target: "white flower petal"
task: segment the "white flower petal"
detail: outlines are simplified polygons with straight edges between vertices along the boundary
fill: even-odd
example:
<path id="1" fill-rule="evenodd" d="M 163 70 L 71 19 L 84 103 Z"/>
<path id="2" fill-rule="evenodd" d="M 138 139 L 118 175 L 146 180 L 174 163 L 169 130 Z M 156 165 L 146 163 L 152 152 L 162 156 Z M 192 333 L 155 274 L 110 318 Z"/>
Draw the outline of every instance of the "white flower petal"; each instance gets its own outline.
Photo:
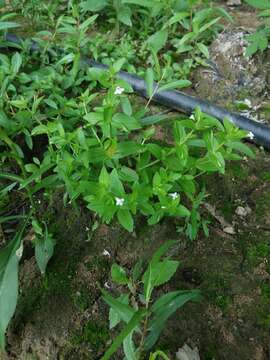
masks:
<path id="1" fill-rule="evenodd" d="M 124 88 L 117 86 L 114 93 L 116 95 L 120 95 L 124 92 Z"/>
<path id="2" fill-rule="evenodd" d="M 176 200 L 179 196 L 180 195 L 176 192 L 172 193 L 170 193 L 169 196 L 174 200 Z"/>
<path id="3" fill-rule="evenodd" d="M 104 249 L 102 254 L 105 256 L 111 257 L 110 256 L 109 250 L 108 252 L 106 249 L 105 249 Z"/>
<path id="4" fill-rule="evenodd" d="M 247 134 L 247 136 L 248 138 L 252 140 L 253 140 L 255 136 L 254 135 L 251 131 Z"/>
<path id="5" fill-rule="evenodd" d="M 22 242 L 20 246 L 16 251 L 16 255 L 18 258 L 19 260 L 22 256 L 23 252 L 23 244 Z"/>
<path id="6" fill-rule="evenodd" d="M 123 206 L 125 200 L 122 198 L 115 197 L 116 206 Z"/>

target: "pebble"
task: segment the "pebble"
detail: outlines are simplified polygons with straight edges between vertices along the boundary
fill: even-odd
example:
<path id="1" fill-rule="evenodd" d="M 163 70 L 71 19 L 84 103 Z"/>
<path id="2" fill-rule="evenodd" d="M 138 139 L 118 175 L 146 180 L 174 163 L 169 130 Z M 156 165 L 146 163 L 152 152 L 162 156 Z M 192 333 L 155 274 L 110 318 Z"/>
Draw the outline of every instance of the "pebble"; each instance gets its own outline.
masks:
<path id="1" fill-rule="evenodd" d="M 247 207 L 238 206 L 236 209 L 235 213 L 237 213 L 235 214 L 241 217 L 245 217 L 249 214 L 251 213 L 251 209 L 247 206 Z"/>
<path id="2" fill-rule="evenodd" d="M 237 6 L 242 4 L 241 1 L 242 0 L 228 0 L 227 3 L 228 6 Z"/>
<path id="3" fill-rule="evenodd" d="M 228 226 L 223 228 L 223 232 L 228 233 L 226 234 L 234 235 L 236 233 L 233 227 L 232 226 Z"/>

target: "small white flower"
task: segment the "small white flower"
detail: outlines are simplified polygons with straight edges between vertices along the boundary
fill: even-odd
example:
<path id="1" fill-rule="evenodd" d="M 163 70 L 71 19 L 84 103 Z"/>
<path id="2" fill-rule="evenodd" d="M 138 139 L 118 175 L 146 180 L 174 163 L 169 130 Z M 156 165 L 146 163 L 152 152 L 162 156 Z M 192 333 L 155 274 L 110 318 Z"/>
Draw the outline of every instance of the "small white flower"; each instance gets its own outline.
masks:
<path id="1" fill-rule="evenodd" d="M 41 200 L 39 198 L 37 202 L 39 203 L 37 204 L 41 204 Z"/>
<path id="2" fill-rule="evenodd" d="M 105 288 L 110 289 L 110 286 L 108 282 L 105 282 L 104 285 Z"/>
<path id="3" fill-rule="evenodd" d="M 166 207 L 165 206 L 161 206 L 161 209 L 166 209 Z"/>
<path id="4" fill-rule="evenodd" d="M 174 200 L 176 200 L 179 196 L 180 195 L 176 192 L 172 193 L 170 193 L 169 196 Z"/>
<path id="5" fill-rule="evenodd" d="M 122 198 L 115 197 L 116 206 L 123 206 L 124 202 L 124 199 Z"/>
<path id="6" fill-rule="evenodd" d="M 85 228 L 86 231 L 89 231 L 90 229 L 87 225 Z"/>
<path id="7" fill-rule="evenodd" d="M 116 95 L 120 95 L 124 92 L 124 88 L 117 86 L 114 93 Z"/>
<path id="8" fill-rule="evenodd" d="M 104 249 L 102 254 L 105 256 L 111 257 L 110 256 L 109 250 L 108 252 L 106 249 L 105 249 Z"/>
<path id="9" fill-rule="evenodd" d="M 19 260 L 22 256 L 23 252 L 23 244 L 22 242 L 20 246 L 16 251 L 16 255 L 18 258 Z"/>
<path id="10" fill-rule="evenodd" d="M 252 106 L 251 101 L 250 100 L 246 98 L 244 101 L 245 105 L 247 105 L 250 109 Z"/>
<path id="11" fill-rule="evenodd" d="M 247 136 L 248 138 L 252 140 L 253 140 L 255 136 L 254 135 L 251 131 L 247 134 Z"/>
<path id="12" fill-rule="evenodd" d="M 189 116 L 191 117 L 188 117 L 192 120 L 195 120 L 195 117 L 193 113 L 192 115 Z"/>

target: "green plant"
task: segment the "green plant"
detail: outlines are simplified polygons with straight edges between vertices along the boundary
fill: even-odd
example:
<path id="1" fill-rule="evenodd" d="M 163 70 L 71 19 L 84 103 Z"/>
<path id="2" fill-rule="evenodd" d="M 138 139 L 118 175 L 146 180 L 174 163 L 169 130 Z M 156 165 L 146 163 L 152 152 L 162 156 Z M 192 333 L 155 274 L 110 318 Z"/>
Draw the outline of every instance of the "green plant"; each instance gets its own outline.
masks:
<path id="1" fill-rule="evenodd" d="M 160 335 L 169 317 L 187 302 L 193 300 L 198 300 L 199 296 L 199 292 L 195 290 L 187 291 L 177 290 L 161 295 L 158 299 L 154 298 L 154 289 L 168 282 L 175 273 L 179 265 L 178 261 L 171 260 L 170 257 L 163 257 L 175 242 L 170 241 L 164 244 L 155 252 L 144 274 L 141 260 L 136 264 L 129 276 L 126 270 L 117 264 L 113 264 L 111 270 L 112 280 L 119 285 L 127 287 L 129 292 L 123 293 L 117 298 L 112 297 L 107 291 L 102 290 L 104 300 L 110 307 L 110 329 L 114 328 L 120 323 L 124 323 L 123 328 L 103 357 L 102 360 L 110 359 L 112 355 L 122 345 L 127 360 L 141 359 L 143 354 L 154 346 Z M 155 354 L 151 354 L 150 359 L 154 359 L 160 354 L 164 359 L 168 359 L 164 353 L 156 352 Z"/>
<path id="2" fill-rule="evenodd" d="M 162 351 L 159 350 L 155 352 L 150 354 L 149 360 L 155 360 L 159 358 L 159 357 L 165 360 L 170 360 L 166 354 Z"/>
<path id="3" fill-rule="evenodd" d="M 18 268 L 19 262 L 22 256 L 23 250 L 23 234 L 28 220 L 26 220 L 23 225 L 13 238 L 8 244 L 8 245 L 0 250 L 0 314 L 1 312 L 0 321 L 0 351 L 4 349 L 5 345 L 5 333 L 10 320 L 15 312 L 18 295 Z"/>
<path id="4" fill-rule="evenodd" d="M 8 51 L 0 53 L 0 172 L 1 184 L 0 191 L 1 219 L 6 218 L 16 210 L 11 206 L 15 198 L 25 211 L 31 213 L 31 223 L 35 238 L 33 242 L 37 262 L 43 274 L 52 255 L 55 242 L 47 224 L 39 210 L 39 202 L 45 207 L 49 206 L 56 190 L 63 194 L 63 206 L 73 205 L 75 209 L 85 205 L 99 221 L 106 223 L 117 220 L 128 232 L 135 231 L 134 219 L 139 216 L 145 217 L 150 225 L 156 224 L 166 217 L 177 219 L 179 228 L 191 238 L 195 239 L 201 227 L 207 234 L 207 225 L 200 213 L 200 206 L 206 195 L 206 188 L 202 178 L 215 172 L 225 174 L 225 161 L 240 160 L 242 153 L 253 157 L 252 151 L 240 141 L 247 133 L 236 128 L 226 119 L 223 124 L 197 109 L 191 118 L 170 117 L 151 113 L 149 107 L 154 94 L 159 91 L 189 86 L 190 82 L 180 75 L 190 70 L 181 70 L 174 79 L 173 56 L 167 55 L 165 65 L 162 56 L 162 49 L 170 44 L 180 26 L 186 32 L 193 32 L 186 44 L 192 47 L 196 46 L 218 29 L 214 11 L 194 14 L 194 6 L 200 6 L 200 1 L 186 2 L 179 5 L 177 1 L 139 2 L 141 1 L 127 1 L 117 2 L 132 9 L 132 20 L 136 25 L 122 42 L 123 47 L 117 49 L 119 42 L 114 45 L 104 44 L 104 51 L 111 47 L 106 56 L 109 71 L 84 66 L 83 57 L 89 49 L 97 50 L 88 33 L 99 25 L 100 17 L 95 14 L 88 17 L 89 10 L 72 1 L 68 3 L 62 16 L 56 17 L 63 2 L 53 2 L 50 12 L 50 28 L 37 32 L 35 39 L 39 46 L 39 52 L 29 51 L 31 43 L 27 40 L 20 45 L 14 45 L 15 54 Z M 145 76 L 149 100 L 144 106 L 133 100 L 132 89 L 127 83 L 117 78 L 119 70 L 132 65 L 135 58 L 140 65 L 140 72 Z M 154 124 L 170 119 L 172 134 L 168 140 L 156 140 Z M 44 25 L 47 16 L 43 5 L 36 5 L 36 1 L 25 1 L 30 10 L 24 10 L 30 18 L 36 6 L 36 18 L 43 19 L 40 25 Z M 0 21 L 0 30 L 5 32 L 19 24 L 10 21 L 14 14 L 3 14 Z M 146 68 L 141 63 L 150 55 L 155 71 Z M 137 58 L 135 49 L 132 57 L 126 58 L 130 48 L 141 50 L 141 57 Z M 144 31 L 136 45 L 137 27 Z M 1 269 L 5 272 L 9 263 L 0 261 Z M 96 36 L 104 42 L 104 30 Z M 61 41 L 62 51 L 57 51 L 55 47 Z M 7 321 L 6 317 L 2 332 L 6 329 Z M 4 300 L 7 292 L 1 292 Z M 137 71 L 137 62 L 132 70 Z M 1 36 L 2 44 L 7 44 Z"/>
<path id="5" fill-rule="evenodd" d="M 270 36 L 270 28 L 269 24 L 270 14 L 270 0 L 245 0 L 248 4 L 257 9 L 262 11 L 257 15 L 264 20 L 261 25 L 254 34 L 247 36 L 249 42 L 249 46 L 247 47 L 245 52 L 246 56 L 250 57 L 258 51 L 262 51 L 261 52 L 265 51 L 268 47 Z"/>

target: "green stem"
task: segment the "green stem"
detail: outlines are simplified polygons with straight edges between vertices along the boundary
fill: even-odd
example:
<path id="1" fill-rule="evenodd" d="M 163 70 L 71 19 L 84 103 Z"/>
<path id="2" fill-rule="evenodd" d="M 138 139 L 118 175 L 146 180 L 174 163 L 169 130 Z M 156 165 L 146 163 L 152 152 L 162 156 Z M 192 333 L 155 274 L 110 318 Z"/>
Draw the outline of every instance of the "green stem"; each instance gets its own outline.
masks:
<path id="1" fill-rule="evenodd" d="M 146 165 L 141 168 L 139 168 L 139 171 L 143 170 L 156 164 L 164 160 L 162 159 L 157 159 L 152 162 Z M 167 156 L 169 156 L 175 153 L 175 148 L 172 149 L 168 152 Z"/>

